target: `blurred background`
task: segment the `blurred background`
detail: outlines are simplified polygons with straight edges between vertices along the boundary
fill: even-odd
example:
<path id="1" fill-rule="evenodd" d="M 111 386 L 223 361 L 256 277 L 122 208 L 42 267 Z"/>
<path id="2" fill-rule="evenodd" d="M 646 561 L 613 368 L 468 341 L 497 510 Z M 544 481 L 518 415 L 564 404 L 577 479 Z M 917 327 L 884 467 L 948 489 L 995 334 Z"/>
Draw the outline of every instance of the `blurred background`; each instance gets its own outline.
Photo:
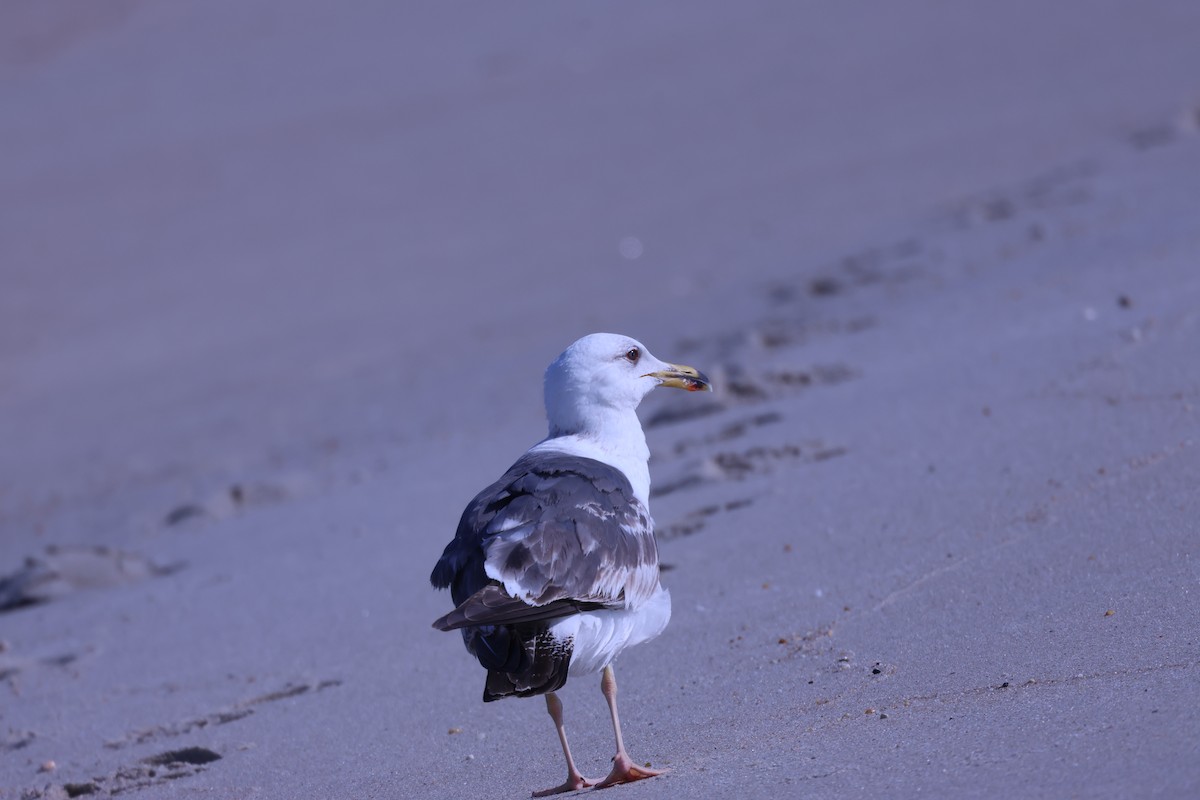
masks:
<path id="1" fill-rule="evenodd" d="M 731 287 L 807 271 L 864 236 L 896 229 L 965 194 L 1075 158 L 1083 143 L 1130 135 L 1146 116 L 1181 107 L 1195 94 L 1200 7 L 1192 2 L 827 3 L 636 3 L 455 6 L 377 2 L 80 3 L 8 0 L 0 8 L 0 413 L 6 452 L 0 464 L 4 536 L 58 524 L 50 512 L 154 483 L 189 482 L 432 431 L 484 429 L 496 422 L 488 396 L 511 369 L 533 377 L 567 342 L 594 329 L 617 329 L 643 337 L 669 357 L 662 339 L 712 324 L 691 311 L 698 296 L 719 297 Z M 539 427 L 541 397 L 533 390 L 522 412 Z M 449 406 L 438 399 L 446 382 L 460 391 Z"/>

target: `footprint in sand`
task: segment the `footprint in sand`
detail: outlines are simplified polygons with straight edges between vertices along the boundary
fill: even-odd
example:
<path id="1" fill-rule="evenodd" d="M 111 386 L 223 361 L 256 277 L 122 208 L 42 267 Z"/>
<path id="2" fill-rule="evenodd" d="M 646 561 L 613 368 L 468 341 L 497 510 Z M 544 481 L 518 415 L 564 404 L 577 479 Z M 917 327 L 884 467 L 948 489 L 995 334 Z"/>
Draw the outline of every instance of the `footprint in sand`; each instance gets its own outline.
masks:
<path id="1" fill-rule="evenodd" d="M 107 588 L 134 583 L 149 578 L 172 574 L 182 568 L 183 564 L 160 565 L 142 556 L 102 546 L 48 546 L 42 556 L 28 557 L 22 567 L 7 576 L 0 577 L 0 614 L 58 599 L 78 590 Z"/>

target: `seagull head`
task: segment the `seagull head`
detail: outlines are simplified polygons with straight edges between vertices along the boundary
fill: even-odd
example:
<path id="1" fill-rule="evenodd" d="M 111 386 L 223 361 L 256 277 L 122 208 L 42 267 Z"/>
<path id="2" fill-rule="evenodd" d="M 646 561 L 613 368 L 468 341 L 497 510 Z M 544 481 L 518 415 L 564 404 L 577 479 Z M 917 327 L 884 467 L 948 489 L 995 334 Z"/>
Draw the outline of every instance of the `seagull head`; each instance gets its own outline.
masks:
<path id="1" fill-rule="evenodd" d="M 648 393 L 659 385 L 691 391 L 712 391 L 711 384 L 706 376 L 692 367 L 664 362 L 653 355 L 642 343 L 628 336 L 606 333 L 594 333 L 577 340 L 555 359 L 546 370 L 544 383 L 546 411 L 551 430 L 556 433 L 579 432 L 593 427 L 592 423 L 614 412 L 621 414 L 633 412 Z"/>

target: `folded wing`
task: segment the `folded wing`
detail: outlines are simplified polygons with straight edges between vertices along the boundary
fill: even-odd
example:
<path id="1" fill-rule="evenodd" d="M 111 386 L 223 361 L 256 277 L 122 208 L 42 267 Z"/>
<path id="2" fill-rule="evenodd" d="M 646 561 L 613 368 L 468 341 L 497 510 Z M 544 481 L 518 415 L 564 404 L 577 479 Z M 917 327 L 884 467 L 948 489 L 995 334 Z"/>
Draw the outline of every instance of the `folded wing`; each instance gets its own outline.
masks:
<path id="1" fill-rule="evenodd" d="M 456 608 L 433 624 L 440 630 L 540 622 L 600 607 L 636 607 L 653 595 L 659 581 L 658 558 L 651 520 L 645 506 L 635 498 L 627 478 L 615 468 L 595 460 L 566 454 L 532 452 L 519 459 L 502 478 L 479 494 L 464 511 L 454 540 L 447 546 L 430 579 L 436 588 L 450 588 Z"/>

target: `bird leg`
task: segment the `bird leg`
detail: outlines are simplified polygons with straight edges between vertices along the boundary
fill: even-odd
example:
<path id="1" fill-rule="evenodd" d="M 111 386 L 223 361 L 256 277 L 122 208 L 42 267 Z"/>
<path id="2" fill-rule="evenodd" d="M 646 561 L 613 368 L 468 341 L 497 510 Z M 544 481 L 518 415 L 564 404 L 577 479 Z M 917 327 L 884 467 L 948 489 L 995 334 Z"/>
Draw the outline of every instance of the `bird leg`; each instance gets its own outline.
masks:
<path id="1" fill-rule="evenodd" d="M 543 797 L 561 793 L 573 791 L 594 785 L 584 778 L 577 769 L 569 748 L 563 721 L 562 705 L 561 701 L 553 691 L 545 694 L 547 710 L 554 722 L 556 729 L 567 763 L 568 773 L 566 781 L 559 786 L 549 789 L 533 792 L 532 797 Z"/>
<path id="2" fill-rule="evenodd" d="M 617 689 L 614 672 L 610 664 L 603 669 L 601 688 L 609 707 L 616 740 L 617 752 L 613 759 L 613 769 L 607 777 L 596 785 L 597 789 L 661 775 L 666 770 L 655 770 L 635 765 L 626 750 L 623 742 L 616 702 Z"/>

